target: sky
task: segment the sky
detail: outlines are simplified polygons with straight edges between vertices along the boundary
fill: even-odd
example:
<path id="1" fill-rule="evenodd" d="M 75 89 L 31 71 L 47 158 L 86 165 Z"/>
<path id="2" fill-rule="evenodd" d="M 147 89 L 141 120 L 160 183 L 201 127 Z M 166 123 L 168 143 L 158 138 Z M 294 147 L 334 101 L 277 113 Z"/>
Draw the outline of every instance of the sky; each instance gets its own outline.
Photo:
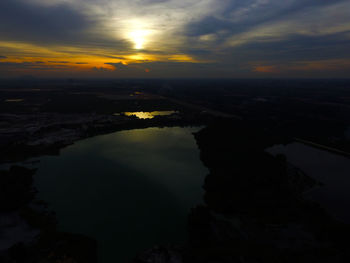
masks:
<path id="1" fill-rule="evenodd" d="M 224 78 L 268 78 L 272 77 L 305 78 L 329 77 L 334 78 L 350 77 L 350 0 L 344 0 L 99 0 L 0 0 L 0 77 L 16 77 L 30 75 L 40 77 L 67 77 L 176 78 L 201 77 Z"/>

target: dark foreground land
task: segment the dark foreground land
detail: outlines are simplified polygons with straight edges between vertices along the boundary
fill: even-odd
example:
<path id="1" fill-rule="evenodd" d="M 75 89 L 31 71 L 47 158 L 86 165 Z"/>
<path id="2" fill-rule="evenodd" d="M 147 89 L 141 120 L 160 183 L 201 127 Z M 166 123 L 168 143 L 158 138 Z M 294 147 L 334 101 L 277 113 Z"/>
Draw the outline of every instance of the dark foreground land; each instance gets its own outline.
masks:
<path id="1" fill-rule="evenodd" d="M 70 233 L 60 233 L 56 228 L 56 220 L 53 211 L 48 211 L 44 201 L 36 200 L 36 193 L 32 185 L 34 170 L 19 166 L 18 162 L 49 154 L 59 154 L 60 149 L 80 139 L 117 130 L 161 126 L 206 125 L 204 129 L 194 135 L 201 153 L 201 159 L 210 172 L 205 181 L 205 204 L 190 211 L 188 225 L 189 241 L 181 247 L 159 246 L 149 250 L 135 258 L 135 262 L 349 262 L 348 238 L 350 233 L 349 225 L 334 219 L 318 205 L 303 198 L 303 193 L 319 184 L 296 167 L 290 165 L 284 156 L 273 156 L 264 150 L 274 144 L 289 143 L 296 140 L 349 157 L 350 147 L 350 80 L 259 80 L 254 81 L 240 80 L 232 81 L 168 80 L 44 81 L 20 81 L 2 81 L 0 88 L 0 163 L 6 164 L 0 170 L 0 215 L 1 219 L 0 258 L 2 262 L 97 262 L 96 243 L 92 238 Z M 123 112 L 160 111 L 176 111 L 175 114 L 145 120 L 126 116 Z"/>

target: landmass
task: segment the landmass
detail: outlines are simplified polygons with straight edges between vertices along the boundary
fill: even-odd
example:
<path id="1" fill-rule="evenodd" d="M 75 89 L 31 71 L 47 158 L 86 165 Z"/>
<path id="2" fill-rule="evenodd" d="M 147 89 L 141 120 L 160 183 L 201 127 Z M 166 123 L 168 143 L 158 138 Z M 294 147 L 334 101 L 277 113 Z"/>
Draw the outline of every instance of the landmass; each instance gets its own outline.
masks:
<path id="1" fill-rule="evenodd" d="M 120 130 L 151 127 L 205 125 L 204 129 L 194 135 L 201 153 L 201 160 L 210 172 L 204 183 L 205 195 L 205 204 L 194 208 L 189 214 L 188 223 L 189 241 L 181 246 L 157 246 L 135 257 L 136 262 L 349 262 L 349 253 L 345 241 L 349 234 L 349 225 L 335 220 L 317 204 L 305 199 L 303 193 L 321 183 L 314 180 L 292 165 L 283 155 L 274 156 L 264 151 L 267 147 L 277 144 L 286 144 L 296 140 L 319 145 L 347 154 L 349 150 L 350 96 L 349 81 L 342 80 L 332 81 L 218 81 L 181 80 L 93 81 L 34 81 L 27 83 L 12 81 L 2 83 L 0 99 L 0 213 L 1 221 L 0 259 L 4 262 L 97 262 L 97 245 L 93 238 L 71 233 L 58 232 L 54 211 L 49 211 L 45 202 L 36 199 L 36 190 L 31 186 L 35 170 L 26 167 L 26 162 L 34 162 L 42 155 L 58 155 L 61 149 L 81 139 Z M 157 116 L 151 119 L 139 119 L 134 116 L 128 116 L 123 112 L 137 112 L 142 111 L 173 111 L 177 113 L 166 116 Z"/>

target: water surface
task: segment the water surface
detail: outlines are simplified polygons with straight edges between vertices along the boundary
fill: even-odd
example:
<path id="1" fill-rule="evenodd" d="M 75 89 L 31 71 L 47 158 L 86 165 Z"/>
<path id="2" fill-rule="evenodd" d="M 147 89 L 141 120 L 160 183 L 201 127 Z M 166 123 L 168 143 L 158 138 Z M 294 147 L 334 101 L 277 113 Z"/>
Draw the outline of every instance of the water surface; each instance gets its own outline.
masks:
<path id="1" fill-rule="evenodd" d="M 60 230 L 84 234 L 96 238 L 99 245 L 99 255 L 100 263 L 119 262 L 126 262 L 141 251 L 151 247 L 155 244 L 180 243 L 185 242 L 187 217 L 191 207 L 201 203 L 203 191 L 202 187 L 204 178 L 207 173 L 199 158 L 199 153 L 192 133 L 200 128 L 176 128 L 153 128 L 123 131 L 84 140 L 64 149 L 60 156 L 42 158 L 36 177 L 36 186 L 39 191 L 39 198 L 49 202 L 50 208 L 56 212 Z"/>
<path id="2" fill-rule="evenodd" d="M 123 114 L 127 116 L 135 116 L 140 119 L 152 119 L 157 116 L 166 116 L 171 115 L 175 113 L 179 113 L 176 111 L 153 111 L 151 112 L 124 112 Z"/>
<path id="3" fill-rule="evenodd" d="M 25 100 L 23 99 L 6 99 L 5 102 L 14 102 L 14 103 L 18 102 L 22 102 Z"/>
<path id="4" fill-rule="evenodd" d="M 279 145 L 268 149 L 269 153 L 282 153 L 286 155 L 288 161 L 302 170 L 307 174 L 323 184 L 323 186 L 318 187 L 307 193 L 306 197 L 310 198 L 317 201 L 327 209 L 332 214 L 340 220 L 350 223 L 350 213 L 349 209 L 350 203 L 350 159 L 346 157 L 299 143 L 293 143 L 286 146 Z"/>

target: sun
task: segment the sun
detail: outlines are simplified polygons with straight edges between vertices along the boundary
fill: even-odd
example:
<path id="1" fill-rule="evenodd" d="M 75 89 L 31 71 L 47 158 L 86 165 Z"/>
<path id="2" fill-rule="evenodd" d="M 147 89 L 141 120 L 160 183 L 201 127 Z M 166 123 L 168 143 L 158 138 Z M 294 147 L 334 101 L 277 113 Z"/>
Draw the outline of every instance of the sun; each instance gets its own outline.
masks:
<path id="1" fill-rule="evenodd" d="M 153 23 L 145 18 L 133 18 L 135 19 L 126 20 L 121 23 L 121 27 L 123 28 L 121 32 L 123 38 L 132 45 L 132 48 L 136 50 L 144 50 L 151 47 L 153 41 L 156 36 L 157 31 Z"/>
<path id="2" fill-rule="evenodd" d="M 143 49 L 147 39 L 145 38 L 149 35 L 149 31 L 147 30 L 139 29 L 141 30 L 135 30 L 130 32 L 129 35 L 130 40 L 134 43 L 134 48 L 139 50 L 142 49 Z"/>

